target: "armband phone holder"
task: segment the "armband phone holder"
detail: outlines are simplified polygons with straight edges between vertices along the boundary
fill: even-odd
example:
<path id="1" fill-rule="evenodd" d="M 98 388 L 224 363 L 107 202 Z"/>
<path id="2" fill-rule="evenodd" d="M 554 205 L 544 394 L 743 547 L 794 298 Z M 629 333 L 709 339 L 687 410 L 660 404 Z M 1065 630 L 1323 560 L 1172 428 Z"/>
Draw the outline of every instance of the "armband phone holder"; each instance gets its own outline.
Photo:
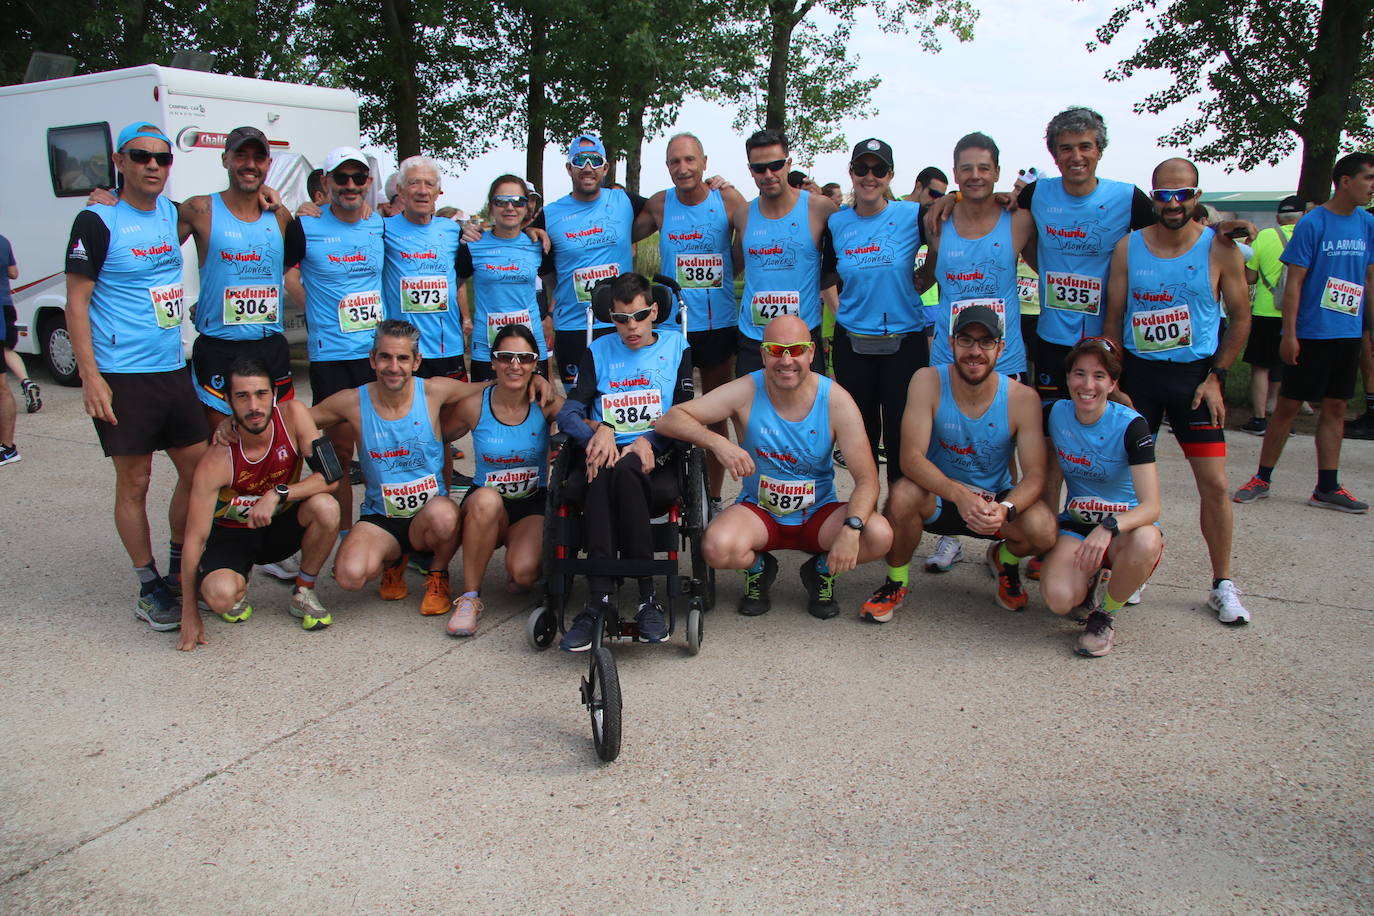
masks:
<path id="1" fill-rule="evenodd" d="M 307 457 L 306 461 L 313 471 L 320 473 L 328 483 L 332 483 L 342 478 L 343 472 L 332 443 L 327 436 L 322 435 L 312 443 L 311 455 Z"/>

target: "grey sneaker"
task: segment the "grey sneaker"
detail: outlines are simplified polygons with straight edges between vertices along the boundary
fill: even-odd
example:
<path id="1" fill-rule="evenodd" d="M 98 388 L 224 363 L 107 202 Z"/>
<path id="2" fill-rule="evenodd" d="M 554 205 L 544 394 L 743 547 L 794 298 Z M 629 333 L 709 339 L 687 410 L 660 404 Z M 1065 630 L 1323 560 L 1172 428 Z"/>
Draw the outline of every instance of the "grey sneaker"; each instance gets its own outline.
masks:
<path id="1" fill-rule="evenodd" d="M 276 562 L 264 564 L 258 566 L 263 572 L 274 578 L 285 581 L 294 581 L 300 570 L 299 553 Z"/>
<path id="2" fill-rule="evenodd" d="M 160 578 L 145 586 L 140 594 L 135 609 L 136 616 L 148 623 L 152 629 L 162 632 L 177 630 L 181 623 L 181 606 L 165 582 Z"/>
<path id="3" fill-rule="evenodd" d="M 42 405 L 41 390 L 38 384 L 28 379 L 24 379 L 21 384 L 22 391 L 26 405 L 26 412 L 32 414 L 41 410 Z"/>
<path id="4" fill-rule="evenodd" d="M 1233 502 L 1244 504 L 1252 502 L 1269 496 L 1270 484 L 1264 481 L 1257 476 L 1253 476 L 1249 481 L 1233 493 L 1232 498 Z"/>
<path id="5" fill-rule="evenodd" d="M 1331 509 L 1347 513 L 1356 514 L 1368 513 L 1369 503 L 1357 499 L 1343 487 L 1333 491 L 1325 492 L 1314 490 L 1308 501 L 1308 505 L 1318 507 Z"/>
<path id="6" fill-rule="evenodd" d="M 314 589 L 306 586 L 298 586 L 293 591 L 289 608 L 291 615 L 301 620 L 302 628 L 309 631 L 326 627 L 332 624 L 332 614 L 323 607 Z"/>
<path id="7" fill-rule="evenodd" d="M 948 572 L 963 554 L 962 542 L 957 538 L 948 536 L 941 536 L 937 542 L 935 550 L 925 560 L 923 565 L 927 572 L 938 573 Z"/>

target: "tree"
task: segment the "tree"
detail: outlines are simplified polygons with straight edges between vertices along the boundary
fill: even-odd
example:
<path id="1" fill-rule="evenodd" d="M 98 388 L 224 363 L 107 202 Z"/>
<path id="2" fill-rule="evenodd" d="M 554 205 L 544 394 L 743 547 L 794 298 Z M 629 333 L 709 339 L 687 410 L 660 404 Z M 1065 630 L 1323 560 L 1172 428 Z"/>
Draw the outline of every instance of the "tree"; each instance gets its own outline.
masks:
<path id="1" fill-rule="evenodd" d="M 1370 111 L 1374 103 L 1374 0 L 1267 0 L 1263 2 L 1228 2 L 1224 0 L 1128 0 L 1096 31 L 1099 44 L 1110 44 L 1130 21 L 1143 13 L 1148 35 L 1131 55 L 1105 74 L 1109 80 L 1121 81 L 1141 70 L 1165 70 L 1174 82 L 1135 105 L 1136 112 L 1156 114 L 1198 96 L 1196 114 L 1159 139 L 1162 146 L 1185 146 L 1192 158 L 1246 171 L 1265 161 L 1272 166 L 1302 143 L 1302 156 L 1297 193 L 1309 201 L 1324 202 L 1331 193 L 1330 172 L 1339 153 L 1374 141 Z"/>

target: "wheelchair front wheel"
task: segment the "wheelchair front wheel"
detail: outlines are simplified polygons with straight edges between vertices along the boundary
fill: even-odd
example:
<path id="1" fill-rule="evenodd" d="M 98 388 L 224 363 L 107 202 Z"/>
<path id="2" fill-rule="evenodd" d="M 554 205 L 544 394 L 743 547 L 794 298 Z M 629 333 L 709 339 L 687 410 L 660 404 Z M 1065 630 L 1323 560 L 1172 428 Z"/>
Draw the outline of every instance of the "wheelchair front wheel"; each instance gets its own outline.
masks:
<path id="1" fill-rule="evenodd" d="M 694 655 L 698 654 L 701 646 L 704 617 L 702 610 L 697 602 L 693 601 L 687 615 L 686 630 L 686 643 L 689 654 Z"/>
<path id="2" fill-rule="evenodd" d="M 537 651 L 547 650 L 552 644 L 558 632 L 558 622 L 556 614 L 546 605 L 542 604 L 531 610 L 527 620 L 526 629 L 527 641 L 531 648 Z"/>
<path id="3" fill-rule="evenodd" d="M 586 704 L 590 714 L 594 744 L 598 757 L 604 762 L 614 761 L 619 753 L 621 741 L 621 692 L 615 660 L 610 650 L 603 646 L 594 646 L 593 650 L 590 678 L 585 688 Z"/>

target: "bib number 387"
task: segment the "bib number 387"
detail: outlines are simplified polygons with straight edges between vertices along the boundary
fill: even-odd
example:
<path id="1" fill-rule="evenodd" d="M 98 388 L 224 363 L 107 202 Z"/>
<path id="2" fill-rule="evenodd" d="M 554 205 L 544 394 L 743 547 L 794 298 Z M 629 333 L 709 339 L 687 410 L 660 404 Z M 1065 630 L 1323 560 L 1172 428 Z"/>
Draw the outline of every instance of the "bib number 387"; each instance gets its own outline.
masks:
<path id="1" fill-rule="evenodd" d="M 757 497 L 759 505 L 775 516 L 789 515 L 810 507 L 815 503 L 816 491 L 815 481 L 807 480 L 780 480 L 760 475 Z"/>

